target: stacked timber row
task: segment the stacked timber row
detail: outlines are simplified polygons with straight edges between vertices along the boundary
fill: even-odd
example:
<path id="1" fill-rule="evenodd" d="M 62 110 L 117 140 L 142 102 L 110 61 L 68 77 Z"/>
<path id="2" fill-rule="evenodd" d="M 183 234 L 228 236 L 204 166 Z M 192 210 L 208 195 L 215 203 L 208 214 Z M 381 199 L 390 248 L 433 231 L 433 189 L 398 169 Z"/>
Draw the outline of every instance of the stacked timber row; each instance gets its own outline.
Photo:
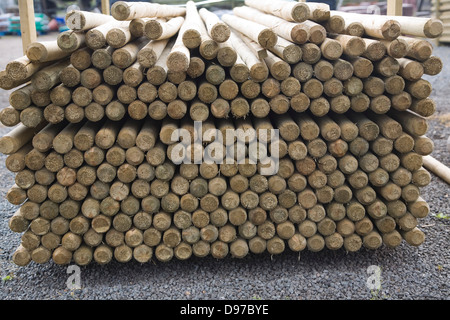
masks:
<path id="1" fill-rule="evenodd" d="M 443 32 L 437 39 L 438 43 L 450 43 L 450 0 L 432 0 L 432 7 L 431 9 L 433 17 L 442 21 L 443 25 Z"/>
<path id="2" fill-rule="evenodd" d="M 434 19 L 351 14 L 331 11 L 326 4 L 247 0 L 244 5 L 221 17 L 188 1 L 184 8 L 155 4 L 115 2 L 111 17 L 76 10 L 65 17 L 71 31 L 61 33 L 55 41 L 30 44 L 26 55 L 9 63 L 1 74 L 1 88 L 11 90 L 10 105 L 1 111 L 0 122 L 14 129 L 0 140 L 0 152 L 7 154 L 6 167 L 15 174 L 15 185 L 7 192 L 7 200 L 19 208 L 9 221 L 10 229 L 22 234 L 22 242 L 11 258 L 18 265 L 37 263 L 80 264 L 136 261 L 187 259 L 192 256 L 243 257 L 250 253 L 278 254 L 286 250 L 301 251 L 377 249 L 383 245 L 394 248 L 403 242 L 418 247 L 424 240 L 424 234 L 418 227 L 419 221 L 430 211 L 419 190 L 430 182 L 430 175 L 422 166 L 422 156 L 432 153 L 433 143 L 427 136 L 427 118 L 435 112 L 435 102 L 429 98 L 432 88 L 422 75 L 437 75 L 443 67 L 440 59 L 432 55 L 432 45 L 425 39 L 440 36 L 443 24 Z"/>

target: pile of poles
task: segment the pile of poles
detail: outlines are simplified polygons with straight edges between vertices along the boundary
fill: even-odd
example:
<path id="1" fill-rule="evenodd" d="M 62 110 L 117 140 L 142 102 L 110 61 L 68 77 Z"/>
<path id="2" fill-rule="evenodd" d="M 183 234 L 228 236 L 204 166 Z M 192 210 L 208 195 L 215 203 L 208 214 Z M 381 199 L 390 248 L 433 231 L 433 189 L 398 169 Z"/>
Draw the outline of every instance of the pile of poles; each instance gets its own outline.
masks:
<path id="1" fill-rule="evenodd" d="M 242 258 L 251 253 L 279 254 L 286 250 L 301 251 L 377 249 L 384 245 L 393 249 L 404 242 L 417 247 L 426 237 L 417 225 L 430 211 L 419 190 L 431 182 L 430 174 L 423 167 L 422 157 L 431 154 L 434 144 L 427 136 L 427 118 L 435 112 L 435 102 L 429 98 L 432 88 L 423 75 L 437 75 L 442 69 L 442 61 L 432 54 L 433 47 L 425 38 L 436 38 L 442 33 L 442 22 L 428 18 L 378 16 L 331 11 L 326 4 L 273 0 L 246 0 L 244 5 L 220 17 L 190 1 L 183 7 L 137 2 L 116 2 L 111 9 L 112 16 L 80 11 L 69 12 L 65 20 L 70 30 L 59 34 L 56 40 L 29 44 L 25 55 L 10 62 L 0 74 L 0 87 L 10 91 L 10 106 L 1 109 L 0 122 L 14 128 L 0 139 L 0 151 L 6 156 L 6 168 L 15 174 L 15 183 L 5 195 L 10 204 L 20 206 L 9 220 L 10 229 L 21 234 L 21 243 L 11 258 L 19 266 L 35 263 L 79 264 L 137 261 L 184 259 L 209 256 Z"/>

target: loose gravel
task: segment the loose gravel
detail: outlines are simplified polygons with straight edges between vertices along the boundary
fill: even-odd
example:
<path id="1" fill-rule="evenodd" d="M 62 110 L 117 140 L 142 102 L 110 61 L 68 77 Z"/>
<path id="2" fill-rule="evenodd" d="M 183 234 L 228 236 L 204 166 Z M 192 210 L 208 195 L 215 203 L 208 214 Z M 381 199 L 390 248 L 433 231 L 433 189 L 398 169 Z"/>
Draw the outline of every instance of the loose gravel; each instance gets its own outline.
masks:
<path id="1" fill-rule="evenodd" d="M 5 201 L 5 193 L 14 183 L 14 175 L 4 167 L 5 155 L 0 155 L 0 278 L 0 300 L 35 299 L 90 299 L 190 299 L 194 300 L 213 299 L 239 300 L 245 299 L 308 300 L 386 299 L 445 300 L 450 299 L 450 218 L 450 190 L 449 186 L 434 175 L 431 184 L 422 190 L 423 198 L 429 202 L 431 209 L 430 216 L 420 220 L 420 228 L 426 233 L 426 242 L 417 249 L 404 243 L 395 249 L 383 247 L 375 251 L 363 249 L 355 253 L 347 253 L 343 250 L 334 251 L 326 250 L 316 253 L 305 251 L 299 254 L 288 250 L 279 256 L 261 255 L 249 255 L 240 260 L 231 258 L 217 260 L 211 257 L 190 259 L 186 261 L 173 260 L 167 263 L 162 263 L 156 260 L 143 265 L 136 262 L 122 264 L 115 261 L 103 266 L 94 263 L 80 269 L 81 289 L 70 289 L 66 282 L 72 274 L 67 266 L 59 266 L 51 262 L 43 265 L 32 263 L 25 267 L 18 267 L 12 263 L 11 257 L 20 242 L 20 235 L 8 230 L 8 220 L 18 208 Z M 446 151 L 446 142 L 450 132 L 450 103 L 448 97 L 450 78 L 450 47 L 437 47 L 434 54 L 444 59 L 444 70 L 437 76 L 428 78 L 434 89 L 432 96 L 437 101 L 437 112 L 429 122 L 429 136 L 435 141 L 435 151 L 431 155 L 450 166 L 450 153 Z M 7 62 L 21 55 L 20 37 L 5 37 L 0 40 L 0 48 L 7 48 L 0 57 L 0 69 L 4 68 Z M 381 271 L 380 290 L 371 290 L 367 285 L 374 273 L 368 273 L 369 266 L 378 266 Z M 0 91 L 0 101 L 2 108 L 8 104 L 8 92 Z M 11 129 L 0 126 L 0 135 L 7 133 Z M 39 40 L 55 39 L 56 35 L 48 35 Z"/>

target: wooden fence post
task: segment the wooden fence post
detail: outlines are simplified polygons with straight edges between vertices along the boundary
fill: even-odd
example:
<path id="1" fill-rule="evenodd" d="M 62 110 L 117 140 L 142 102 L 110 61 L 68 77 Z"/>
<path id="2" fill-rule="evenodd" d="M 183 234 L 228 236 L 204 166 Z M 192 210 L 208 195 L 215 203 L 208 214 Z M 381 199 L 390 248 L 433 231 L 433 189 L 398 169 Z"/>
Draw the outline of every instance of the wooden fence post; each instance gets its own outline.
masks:
<path id="1" fill-rule="evenodd" d="M 28 44 L 35 42 L 37 37 L 36 30 L 34 11 L 34 5 L 33 0 L 18 0 L 20 20 L 21 33 L 22 39 L 23 52 L 25 55 Z"/>
<path id="2" fill-rule="evenodd" d="M 387 15 L 394 16 L 402 16 L 402 7 L 403 1 L 401 0 L 387 0 Z"/>
<path id="3" fill-rule="evenodd" d="M 106 15 L 110 15 L 110 0 L 101 0 L 101 9 L 102 13 Z"/>

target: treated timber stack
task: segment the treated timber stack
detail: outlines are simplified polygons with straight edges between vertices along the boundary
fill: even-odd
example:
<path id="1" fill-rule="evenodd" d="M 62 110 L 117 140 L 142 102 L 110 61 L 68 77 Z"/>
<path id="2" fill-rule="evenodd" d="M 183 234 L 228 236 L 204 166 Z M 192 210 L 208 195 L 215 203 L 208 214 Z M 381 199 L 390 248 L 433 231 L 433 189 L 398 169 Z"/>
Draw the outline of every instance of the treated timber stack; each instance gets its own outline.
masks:
<path id="1" fill-rule="evenodd" d="M 1 111 L 0 122 L 14 129 L 0 140 L 0 151 L 7 155 L 6 167 L 16 174 L 15 183 L 7 193 L 7 201 L 20 207 L 8 222 L 11 230 L 22 234 L 22 242 L 11 258 L 17 265 L 53 261 L 58 264 L 121 261 L 166 261 L 211 255 L 216 258 L 243 257 L 250 253 L 337 249 L 355 252 L 362 248 L 397 247 L 404 241 L 415 247 L 424 242 L 424 233 L 418 228 L 419 220 L 428 215 L 429 207 L 419 190 L 430 182 L 430 175 L 422 166 L 422 156 L 432 153 L 433 141 L 426 137 L 428 117 L 436 111 L 434 101 L 429 98 L 432 85 L 421 76 L 438 74 L 443 67 L 440 59 L 432 55 L 432 46 L 424 37 L 433 38 L 442 34 L 442 24 L 436 19 L 359 15 L 330 11 L 326 4 L 246 0 L 245 5 L 221 17 L 188 1 L 185 9 L 154 4 L 116 2 L 111 9 L 113 17 L 78 11 L 67 14 L 66 21 L 71 31 L 61 33 L 55 41 L 30 44 L 26 55 L 9 63 L 1 74 L 1 88 L 11 90 L 10 105 Z"/>
<path id="2" fill-rule="evenodd" d="M 450 41 L 450 1 L 448 0 L 432 0 L 433 5 L 431 9 L 433 17 L 442 21 L 444 29 L 442 35 L 437 38 L 438 43 L 449 43 Z"/>

